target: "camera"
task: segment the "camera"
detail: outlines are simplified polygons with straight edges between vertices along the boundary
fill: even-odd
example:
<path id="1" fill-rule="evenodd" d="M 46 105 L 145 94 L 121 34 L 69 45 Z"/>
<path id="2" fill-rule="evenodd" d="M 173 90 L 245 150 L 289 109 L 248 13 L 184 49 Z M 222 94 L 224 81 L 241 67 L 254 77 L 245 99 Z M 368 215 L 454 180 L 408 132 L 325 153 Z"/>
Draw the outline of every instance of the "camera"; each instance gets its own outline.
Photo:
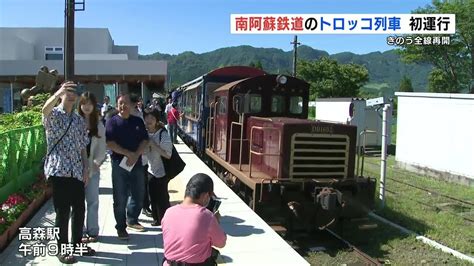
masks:
<path id="1" fill-rule="evenodd" d="M 216 198 L 218 197 L 212 196 L 207 206 L 207 209 L 214 213 L 216 213 L 218 210 L 221 204 L 221 201 Z"/>

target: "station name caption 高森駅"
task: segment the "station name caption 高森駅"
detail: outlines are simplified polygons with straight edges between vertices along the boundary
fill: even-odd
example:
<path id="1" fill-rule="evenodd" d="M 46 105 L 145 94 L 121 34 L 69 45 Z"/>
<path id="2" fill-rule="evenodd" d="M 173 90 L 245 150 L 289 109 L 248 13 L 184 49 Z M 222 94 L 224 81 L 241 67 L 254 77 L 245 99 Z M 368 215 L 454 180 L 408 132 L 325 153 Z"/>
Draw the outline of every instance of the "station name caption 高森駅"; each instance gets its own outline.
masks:
<path id="1" fill-rule="evenodd" d="M 18 239 L 21 242 L 17 250 L 25 257 L 31 255 L 35 257 L 54 256 L 61 254 L 62 255 L 77 255 L 81 256 L 83 253 L 87 253 L 88 249 L 84 243 L 80 243 L 75 245 L 71 243 L 64 244 L 66 243 L 58 244 L 59 236 L 59 227 L 37 227 L 33 228 L 23 227 L 19 229 Z"/>

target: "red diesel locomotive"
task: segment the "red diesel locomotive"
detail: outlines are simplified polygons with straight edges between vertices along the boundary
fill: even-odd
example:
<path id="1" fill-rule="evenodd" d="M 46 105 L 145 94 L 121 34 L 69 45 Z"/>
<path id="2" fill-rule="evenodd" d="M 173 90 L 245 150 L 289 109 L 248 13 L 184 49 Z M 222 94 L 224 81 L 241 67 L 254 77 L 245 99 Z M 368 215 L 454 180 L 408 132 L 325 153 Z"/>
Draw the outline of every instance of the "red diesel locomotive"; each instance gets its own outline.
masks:
<path id="1" fill-rule="evenodd" d="M 238 194 L 260 215 L 269 221 L 282 217 L 288 230 L 302 228 L 309 230 L 325 227 L 340 218 L 361 217 L 374 206 L 375 180 L 370 178 L 355 176 L 356 142 L 356 127 L 350 125 L 308 120 L 309 84 L 302 80 L 289 76 L 264 74 L 236 80 L 211 90 L 201 89 L 209 95 L 201 95 L 201 99 L 208 99 L 207 105 L 200 101 L 192 101 L 196 106 L 186 105 L 186 87 L 180 87 L 177 91 L 179 105 L 182 110 L 200 110 L 199 118 L 206 117 L 198 122 L 204 147 L 203 151 L 199 151 L 194 141 L 196 134 L 191 126 L 180 126 L 180 136 L 195 149 L 227 184 Z"/>

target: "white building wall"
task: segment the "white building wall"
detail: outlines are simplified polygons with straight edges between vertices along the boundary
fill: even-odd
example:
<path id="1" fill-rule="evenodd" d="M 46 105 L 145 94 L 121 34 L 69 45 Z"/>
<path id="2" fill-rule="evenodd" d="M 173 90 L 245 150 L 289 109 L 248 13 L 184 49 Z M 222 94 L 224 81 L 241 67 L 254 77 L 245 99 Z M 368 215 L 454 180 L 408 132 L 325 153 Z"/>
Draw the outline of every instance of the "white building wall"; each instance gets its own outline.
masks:
<path id="1" fill-rule="evenodd" d="M 112 54 L 113 41 L 111 36 L 109 30 L 105 28 L 93 28 L 95 29 L 87 28 L 76 28 L 75 31 L 75 53 L 82 54 Z M 63 32 L 61 32 L 61 40 L 63 35 Z"/>
<path id="2" fill-rule="evenodd" d="M 31 60 L 34 56 L 34 47 L 32 44 L 25 41 L 13 35 L 9 35 L 7 36 L 2 34 L 0 37 L 1 44 L 0 45 L 0 60 Z"/>
<path id="3" fill-rule="evenodd" d="M 349 112 L 349 108 L 351 100 L 345 101 L 337 101 L 339 102 L 333 101 L 316 101 L 316 119 L 321 120 L 325 120 L 343 123 L 346 123 L 350 119 Z"/>
<path id="4" fill-rule="evenodd" d="M 76 61 L 83 60 L 128 60 L 128 58 L 127 54 L 75 54 L 75 59 Z"/>
<path id="5" fill-rule="evenodd" d="M 45 47 L 47 46 L 64 47 L 64 32 L 63 28 L 0 28 L 0 36 L 3 44 L 4 40 L 13 39 L 19 39 L 24 42 L 32 45 L 34 51 L 32 55 L 24 56 L 21 58 L 1 59 L 8 55 L 8 51 L 4 51 L 0 49 L 0 60 L 45 60 Z M 107 28 L 75 28 L 75 54 L 112 54 L 113 46 L 113 41 Z"/>
<path id="6" fill-rule="evenodd" d="M 375 133 L 371 133 L 367 134 L 367 145 L 371 145 L 380 146 L 382 145 L 382 128 L 383 122 L 381 117 L 382 113 L 382 110 L 380 110 L 380 113 L 376 110 L 372 108 L 365 108 L 364 113 L 365 114 L 364 121 L 365 127 L 370 130 L 375 131 Z M 391 131 L 389 127 L 388 132 L 388 138 L 387 143 L 390 144 L 391 142 Z M 387 124 L 391 126 L 391 118 Z"/>
<path id="7" fill-rule="evenodd" d="M 129 60 L 138 60 L 138 46 L 130 46 L 118 45 L 114 45 L 112 51 L 115 54 L 125 54 L 127 55 Z"/>
<path id="8" fill-rule="evenodd" d="M 374 108 L 367 108 L 365 100 L 360 99 L 344 98 L 334 99 L 321 99 L 316 101 L 316 119 L 319 120 L 337 122 L 346 124 L 349 119 L 351 125 L 357 126 L 357 137 L 358 135 L 357 145 L 362 145 L 363 141 L 363 137 L 361 137 L 361 143 L 359 143 L 359 137 L 361 132 L 366 129 L 374 131 L 377 133 L 370 133 L 366 134 L 366 146 L 380 146 L 382 143 L 381 137 L 382 133 L 382 125 L 381 110 L 379 114 Z M 355 108 L 354 117 L 350 119 L 349 111 L 351 102 L 353 103 Z M 391 139 L 391 133 L 389 129 L 388 136 L 388 142 L 390 145 Z M 389 123 L 390 126 L 392 121 L 390 118 Z"/>
<path id="9" fill-rule="evenodd" d="M 167 62 L 160 60 L 128 60 L 124 61 L 104 60 L 75 60 L 75 74 L 78 75 L 166 75 L 167 71 Z M 15 60 L 0 60 L 0 74 L 8 76 L 36 75 L 41 66 L 45 65 L 50 69 L 57 69 L 60 75 L 64 74 L 63 67 L 63 61 L 57 60 L 51 60 L 47 61 L 43 60 L 27 61 Z"/>
<path id="10" fill-rule="evenodd" d="M 474 95 L 462 94 L 411 93 L 395 93 L 398 98 L 397 139 L 396 160 L 402 163 L 419 167 L 424 167 L 455 175 L 459 175 L 474 179 Z"/>

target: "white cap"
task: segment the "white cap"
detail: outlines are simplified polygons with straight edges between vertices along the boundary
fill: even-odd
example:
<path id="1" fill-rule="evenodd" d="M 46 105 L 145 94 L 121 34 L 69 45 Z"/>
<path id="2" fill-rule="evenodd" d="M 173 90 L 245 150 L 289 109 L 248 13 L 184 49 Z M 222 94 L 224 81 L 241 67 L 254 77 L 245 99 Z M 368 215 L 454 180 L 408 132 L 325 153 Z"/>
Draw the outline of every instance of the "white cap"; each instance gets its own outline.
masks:
<path id="1" fill-rule="evenodd" d="M 160 98 L 159 94 L 157 93 L 153 93 L 152 98 Z"/>

